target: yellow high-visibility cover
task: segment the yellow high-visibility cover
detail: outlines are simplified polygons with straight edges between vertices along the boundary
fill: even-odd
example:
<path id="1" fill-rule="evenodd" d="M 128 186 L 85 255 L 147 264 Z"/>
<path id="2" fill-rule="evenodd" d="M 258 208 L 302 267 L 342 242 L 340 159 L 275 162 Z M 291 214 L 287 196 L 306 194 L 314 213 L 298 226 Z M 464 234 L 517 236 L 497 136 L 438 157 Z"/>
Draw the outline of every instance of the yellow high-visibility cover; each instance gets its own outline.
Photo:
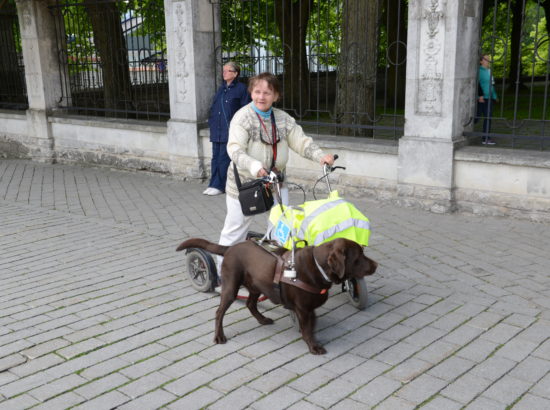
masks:
<path id="1" fill-rule="evenodd" d="M 309 245 L 316 246 L 337 238 L 344 238 L 352 240 L 367 247 L 370 234 L 370 224 L 368 218 L 364 215 L 351 203 L 339 197 L 338 192 L 333 190 L 327 199 L 311 201 L 307 201 L 298 207 L 291 208 L 283 206 L 284 215 L 279 204 L 271 208 L 269 220 L 274 226 L 273 236 L 284 248 L 292 249 L 293 239 L 297 248 Z M 302 241 L 306 240 L 307 244 Z"/>

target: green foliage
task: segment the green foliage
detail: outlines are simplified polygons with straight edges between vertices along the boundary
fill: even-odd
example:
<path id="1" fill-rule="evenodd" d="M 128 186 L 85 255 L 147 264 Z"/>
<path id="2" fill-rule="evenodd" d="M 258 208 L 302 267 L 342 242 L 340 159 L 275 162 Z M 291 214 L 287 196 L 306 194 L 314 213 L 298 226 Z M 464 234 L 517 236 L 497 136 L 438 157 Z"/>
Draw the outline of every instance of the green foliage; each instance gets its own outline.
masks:
<path id="1" fill-rule="evenodd" d="M 527 1 L 525 11 L 521 42 L 521 75 L 536 76 L 546 75 L 548 71 L 547 61 L 549 44 L 544 9 L 534 1 Z M 492 70 L 495 76 L 499 78 L 507 76 L 511 59 L 512 10 L 508 2 L 500 2 L 495 9 L 488 13 L 482 26 L 481 49 L 483 53 L 487 53 L 493 56 Z"/>

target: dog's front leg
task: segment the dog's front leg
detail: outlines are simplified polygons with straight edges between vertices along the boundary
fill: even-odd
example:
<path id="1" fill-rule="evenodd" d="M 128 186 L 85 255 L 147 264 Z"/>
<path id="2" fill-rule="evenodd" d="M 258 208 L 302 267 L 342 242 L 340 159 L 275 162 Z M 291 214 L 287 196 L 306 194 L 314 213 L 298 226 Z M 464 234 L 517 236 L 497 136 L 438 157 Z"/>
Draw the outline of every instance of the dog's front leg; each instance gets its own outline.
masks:
<path id="1" fill-rule="evenodd" d="M 310 353 L 316 355 L 325 354 L 326 350 L 315 340 L 314 333 L 316 320 L 316 316 L 314 311 L 305 312 L 300 310 L 296 310 L 296 312 L 300 326 L 303 338 L 309 348 Z"/>

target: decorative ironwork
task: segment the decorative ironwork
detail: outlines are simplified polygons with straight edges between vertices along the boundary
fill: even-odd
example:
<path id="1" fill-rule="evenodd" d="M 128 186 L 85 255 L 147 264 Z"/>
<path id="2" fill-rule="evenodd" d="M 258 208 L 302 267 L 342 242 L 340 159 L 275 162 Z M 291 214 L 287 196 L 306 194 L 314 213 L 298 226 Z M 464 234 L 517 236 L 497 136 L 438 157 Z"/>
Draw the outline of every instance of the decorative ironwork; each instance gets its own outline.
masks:
<path id="1" fill-rule="evenodd" d="M 550 16 L 550 2 L 540 0 L 534 1 L 518 0 L 514 2 L 499 2 L 495 0 L 485 0 L 483 10 L 480 38 L 480 57 L 485 54 L 489 55 L 491 76 L 498 99 L 492 102 L 492 114 L 489 123 L 478 103 L 478 109 L 472 113 L 468 132 L 463 133 L 472 144 L 481 144 L 488 140 L 495 143 L 496 147 L 544 150 L 550 149 L 550 108 L 548 102 L 550 87 L 550 49 L 548 39 L 550 26 L 546 21 Z M 479 92 L 477 87 L 472 98 L 478 100 Z"/>
<path id="2" fill-rule="evenodd" d="M 331 134 L 396 139 L 403 135 L 406 56 L 406 36 L 407 2 L 403 0 L 382 0 L 375 2 L 360 0 L 304 0 L 300 1 L 278 0 L 211 0 L 214 9 L 221 17 L 221 33 L 215 45 L 217 70 L 220 74 L 216 80 L 220 84 L 222 67 L 229 59 L 241 64 L 243 81 L 251 76 L 268 70 L 280 78 L 283 93 L 277 105 L 296 117 L 299 123 L 310 133 Z"/>
<path id="3" fill-rule="evenodd" d="M 103 0 L 74 1 L 58 0 L 54 6 L 50 6 L 50 12 L 57 16 L 56 23 L 59 58 L 63 85 L 61 107 L 76 113 L 90 115 L 157 120 L 166 120 L 170 116 L 164 13 L 164 4 L 162 0 L 131 0 L 127 1 Z"/>

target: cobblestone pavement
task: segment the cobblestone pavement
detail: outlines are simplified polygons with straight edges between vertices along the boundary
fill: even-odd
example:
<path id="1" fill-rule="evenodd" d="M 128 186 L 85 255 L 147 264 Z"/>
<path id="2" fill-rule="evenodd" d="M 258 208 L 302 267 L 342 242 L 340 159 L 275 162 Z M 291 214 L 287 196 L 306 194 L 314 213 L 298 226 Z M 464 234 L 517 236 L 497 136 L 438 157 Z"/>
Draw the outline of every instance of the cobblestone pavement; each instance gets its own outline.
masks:
<path id="1" fill-rule="evenodd" d="M 225 212 L 225 198 L 200 195 L 205 186 L 142 173 L 129 173 L 105 169 L 38 164 L 25 161 L 1 160 L 0 167 L 0 409 L 46 408 L 129 409 L 169 408 L 256 409 L 414 409 L 550 409 L 550 226 L 523 221 L 461 215 L 438 215 L 362 200 L 352 200 L 371 220 L 374 229 L 368 254 L 380 263 L 379 272 L 368 278 L 369 306 L 363 311 L 356 310 L 336 287 L 318 314 L 317 336 L 329 352 L 322 356 L 311 356 L 284 309 L 263 301 L 260 306 L 276 323 L 261 327 L 241 303 L 234 303 L 226 318 L 227 345 L 213 345 L 213 319 L 219 296 L 194 291 L 185 275 L 184 255 L 174 249 L 184 239 L 194 236 L 217 240 Z M 264 221 L 258 218 L 254 225 L 261 231 Z"/>

